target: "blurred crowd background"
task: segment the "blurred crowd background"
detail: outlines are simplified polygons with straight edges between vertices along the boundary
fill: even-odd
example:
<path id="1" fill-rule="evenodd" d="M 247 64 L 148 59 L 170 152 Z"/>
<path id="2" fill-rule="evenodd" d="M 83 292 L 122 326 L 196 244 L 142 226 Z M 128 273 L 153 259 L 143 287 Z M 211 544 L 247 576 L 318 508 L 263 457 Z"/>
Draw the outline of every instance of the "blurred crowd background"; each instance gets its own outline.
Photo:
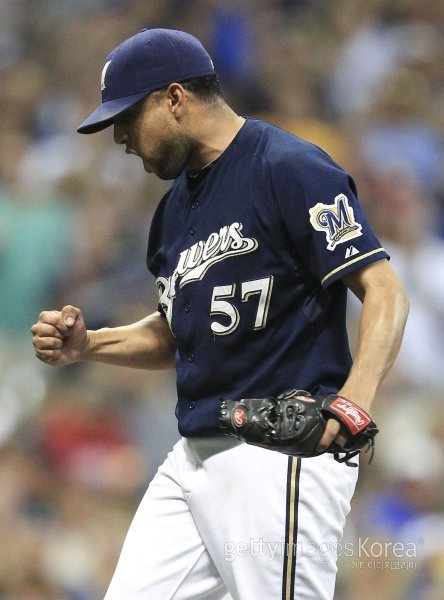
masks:
<path id="1" fill-rule="evenodd" d="M 0 1 L 0 600 L 98 600 L 107 587 L 128 525 L 147 484 L 178 436 L 174 415 L 175 387 L 173 371 L 154 373 L 83 364 L 56 370 L 34 359 L 29 329 L 43 309 L 60 309 L 66 302 L 83 308 L 89 328 L 134 322 L 157 307 L 157 291 L 145 265 L 147 235 L 153 210 L 169 184 L 144 173 L 138 157 L 129 157 L 113 143 L 111 128 L 94 136 L 79 136 L 74 130 L 99 102 L 99 78 L 104 58 L 113 47 L 145 26 L 183 29 L 199 37 L 212 55 L 228 100 L 239 114 L 263 117 L 326 149 L 354 177 L 366 212 L 408 291 L 412 310 L 398 362 L 381 389 L 373 414 L 381 429 L 372 466 L 364 464 L 342 548 L 335 600 L 442 600 L 444 596 L 444 418 L 442 408 L 444 379 L 444 5 L 442 0 L 17 0 Z M 355 341 L 360 306 L 351 298 L 349 319 L 352 346 Z"/>

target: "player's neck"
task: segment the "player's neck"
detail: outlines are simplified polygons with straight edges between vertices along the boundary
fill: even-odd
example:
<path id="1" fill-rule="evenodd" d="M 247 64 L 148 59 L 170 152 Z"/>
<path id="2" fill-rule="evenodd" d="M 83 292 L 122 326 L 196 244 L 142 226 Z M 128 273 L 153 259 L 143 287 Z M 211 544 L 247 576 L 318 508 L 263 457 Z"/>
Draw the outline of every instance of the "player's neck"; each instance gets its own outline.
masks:
<path id="1" fill-rule="evenodd" d="M 196 150 L 188 166 L 189 171 L 196 173 L 218 158 L 230 144 L 245 122 L 245 118 L 238 116 L 228 105 L 224 105 L 219 109 L 205 111 L 199 115 L 198 125 L 194 136 L 196 140 Z"/>

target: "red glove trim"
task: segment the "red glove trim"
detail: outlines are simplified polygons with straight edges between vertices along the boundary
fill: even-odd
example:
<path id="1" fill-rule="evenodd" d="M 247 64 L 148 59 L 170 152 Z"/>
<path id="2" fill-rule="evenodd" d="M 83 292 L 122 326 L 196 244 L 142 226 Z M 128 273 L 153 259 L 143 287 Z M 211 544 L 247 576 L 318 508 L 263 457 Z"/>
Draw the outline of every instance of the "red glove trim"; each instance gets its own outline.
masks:
<path id="1" fill-rule="evenodd" d="M 353 436 L 357 434 L 370 424 L 372 420 L 366 412 L 354 403 L 339 395 L 328 407 L 338 414 L 344 420 Z"/>

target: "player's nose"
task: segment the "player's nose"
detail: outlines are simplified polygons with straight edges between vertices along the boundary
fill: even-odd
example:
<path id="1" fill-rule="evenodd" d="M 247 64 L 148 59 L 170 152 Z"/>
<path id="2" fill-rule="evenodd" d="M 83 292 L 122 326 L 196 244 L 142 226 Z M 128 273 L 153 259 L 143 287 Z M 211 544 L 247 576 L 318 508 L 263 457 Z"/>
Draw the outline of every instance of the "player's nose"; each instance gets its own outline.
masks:
<path id="1" fill-rule="evenodd" d="M 116 144 L 123 144 L 127 142 L 128 140 L 128 135 L 124 129 L 121 125 L 115 122 L 114 125 L 114 140 Z"/>

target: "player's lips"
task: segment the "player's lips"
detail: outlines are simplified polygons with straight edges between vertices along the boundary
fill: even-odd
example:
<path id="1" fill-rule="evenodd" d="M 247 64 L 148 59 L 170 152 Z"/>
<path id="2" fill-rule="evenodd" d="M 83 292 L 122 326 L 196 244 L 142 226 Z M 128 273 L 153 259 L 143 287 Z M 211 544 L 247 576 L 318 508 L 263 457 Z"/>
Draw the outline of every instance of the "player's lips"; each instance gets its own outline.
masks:
<path id="1" fill-rule="evenodd" d="M 139 155 L 134 149 L 127 147 L 126 148 L 125 153 L 127 154 L 131 154 L 137 156 L 139 156 Z M 145 158 L 140 156 L 140 158 L 142 158 L 145 170 L 149 173 L 150 173 L 154 172 L 147 166 L 146 162 L 147 162 Z"/>

